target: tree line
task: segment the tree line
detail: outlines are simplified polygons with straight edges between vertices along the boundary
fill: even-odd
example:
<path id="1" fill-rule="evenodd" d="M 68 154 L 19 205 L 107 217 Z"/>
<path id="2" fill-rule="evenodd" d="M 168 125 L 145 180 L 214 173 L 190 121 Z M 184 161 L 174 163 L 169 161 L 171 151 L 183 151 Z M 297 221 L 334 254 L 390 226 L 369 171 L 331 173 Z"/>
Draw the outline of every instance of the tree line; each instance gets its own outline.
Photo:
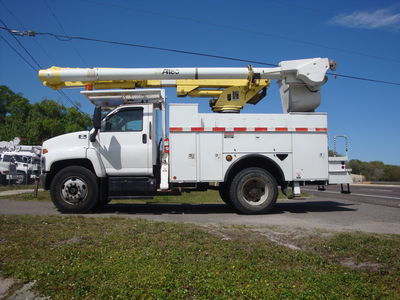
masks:
<path id="1" fill-rule="evenodd" d="M 32 103 L 20 94 L 14 92 L 6 86 L 0 84 L 0 141 L 9 141 L 17 137 L 21 138 L 21 144 L 28 145 L 41 145 L 43 141 L 52 137 L 66 133 L 71 132 L 88 129 L 92 124 L 90 115 L 80 112 L 76 107 L 67 107 L 49 99 L 45 99 L 39 102 Z"/>
<path id="2" fill-rule="evenodd" d="M 364 175 L 367 181 L 400 181 L 400 166 L 391 165 L 387 165 L 380 161 L 376 161 L 366 162 L 358 160 L 350 160 L 349 165 L 353 174 L 359 174 Z"/>

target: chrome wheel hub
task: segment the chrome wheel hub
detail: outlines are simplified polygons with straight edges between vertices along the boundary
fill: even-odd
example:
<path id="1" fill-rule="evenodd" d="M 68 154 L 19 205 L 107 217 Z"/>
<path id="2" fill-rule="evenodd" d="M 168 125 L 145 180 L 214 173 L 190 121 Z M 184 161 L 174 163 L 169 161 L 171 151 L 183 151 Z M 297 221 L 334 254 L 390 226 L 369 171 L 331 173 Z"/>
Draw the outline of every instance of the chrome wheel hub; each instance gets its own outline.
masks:
<path id="1" fill-rule="evenodd" d="M 62 186 L 61 191 L 62 196 L 65 201 L 71 204 L 77 204 L 86 198 L 88 192 L 87 188 L 87 184 L 81 179 L 77 177 L 70 177 L 65 180 Z"/>

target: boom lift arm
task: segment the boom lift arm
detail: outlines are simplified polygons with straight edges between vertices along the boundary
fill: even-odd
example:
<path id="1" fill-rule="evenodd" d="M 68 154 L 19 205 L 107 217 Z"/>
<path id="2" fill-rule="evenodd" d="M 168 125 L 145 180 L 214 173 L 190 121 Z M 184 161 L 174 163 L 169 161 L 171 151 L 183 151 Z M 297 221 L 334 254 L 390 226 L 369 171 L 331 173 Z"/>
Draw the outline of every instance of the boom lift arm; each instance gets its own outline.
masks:
<path id="1" fill-rule="evenodd" d="M 74 87 L 86 87 L 90 89 L 135 88 L 176 87 L 178 97 L 190 96 L 195 97 L 212 97 L 210 104 L 214 112 L 239 112 L 247 103 L 256 104 L 266 95 L 266 90 L 270 83 L 269 79 L 278 80 L 280 87 L 281 99 L 284 112 L 297 111 L 312 111 L 320 105 L 319 89 L 326 81 L 326 72 L 330 69 L 334 69 L 335 63 L 326 58 L 307 59 L 286 61 L 281 62 L 277 68 L 254 68 L 250 65 L 246 68 L 118 68 L 64 68 L 54 67 L 39 71 L 39 77 L 43 84 L 54 89 Z"/>

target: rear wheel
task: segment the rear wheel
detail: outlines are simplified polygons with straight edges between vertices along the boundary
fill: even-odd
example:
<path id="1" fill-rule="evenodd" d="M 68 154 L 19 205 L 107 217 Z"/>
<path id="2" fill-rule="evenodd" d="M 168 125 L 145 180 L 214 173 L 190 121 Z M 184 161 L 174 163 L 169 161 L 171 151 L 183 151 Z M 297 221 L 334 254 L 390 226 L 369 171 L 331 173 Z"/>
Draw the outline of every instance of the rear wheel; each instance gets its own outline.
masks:
<path id="1" fill-rule="evenodd" d="M 98 185 L 96 176 L 89 170 L 80 166 L 70 166 L 58 172 L 52 181 L 50 189 L 51 197 L 53 202 L 59 211 L 65 213 L 86 213 L 95 207 L 98 201 Z"/>
<path id="2" fill-rule="evenodd" d="M 274 177 L 270 173 L 263 169 L 259 168 L 247 168 L 238 173 L 233 179 L 229 191 L 230 199 L 235 208 L 241 213 L 246 214 L 262 214 L 267 212 L 272 209 L 272 208 L 276 202 L 278 194 L 277 183 Z"/>

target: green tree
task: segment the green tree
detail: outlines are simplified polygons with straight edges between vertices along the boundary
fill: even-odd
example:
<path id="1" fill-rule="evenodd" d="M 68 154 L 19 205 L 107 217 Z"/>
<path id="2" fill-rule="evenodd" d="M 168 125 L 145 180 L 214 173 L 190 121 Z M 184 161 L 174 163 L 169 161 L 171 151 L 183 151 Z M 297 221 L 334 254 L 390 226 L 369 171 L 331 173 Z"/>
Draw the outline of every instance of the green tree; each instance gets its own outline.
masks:
<path id="1" fill-rule="evenodd" d="M 28 99 L 19 94 L 16 94 L 5 86 L 0 86 L 0 140 L 10 140 L 16 137 L 20 137 L 24 144 L 38 145 L 47 139 L 65 133 L 87 129 L 91 124 L 91 119 L 89 115 L 81 112 L 74 107 L 68 108 L 50 99 L 46 99 L 36 103 L 30 104 Z"/>
<path id="2" fill-rule="evenodd" d="M 349 164 L 353 174 L 360 174 L 366 177 L 366 181 L 400 181 L 400 166 L 389 165 L 385 165 L 383 162 L 379 161 L 365 162 L 358 160 L 350 160 Z"/>

